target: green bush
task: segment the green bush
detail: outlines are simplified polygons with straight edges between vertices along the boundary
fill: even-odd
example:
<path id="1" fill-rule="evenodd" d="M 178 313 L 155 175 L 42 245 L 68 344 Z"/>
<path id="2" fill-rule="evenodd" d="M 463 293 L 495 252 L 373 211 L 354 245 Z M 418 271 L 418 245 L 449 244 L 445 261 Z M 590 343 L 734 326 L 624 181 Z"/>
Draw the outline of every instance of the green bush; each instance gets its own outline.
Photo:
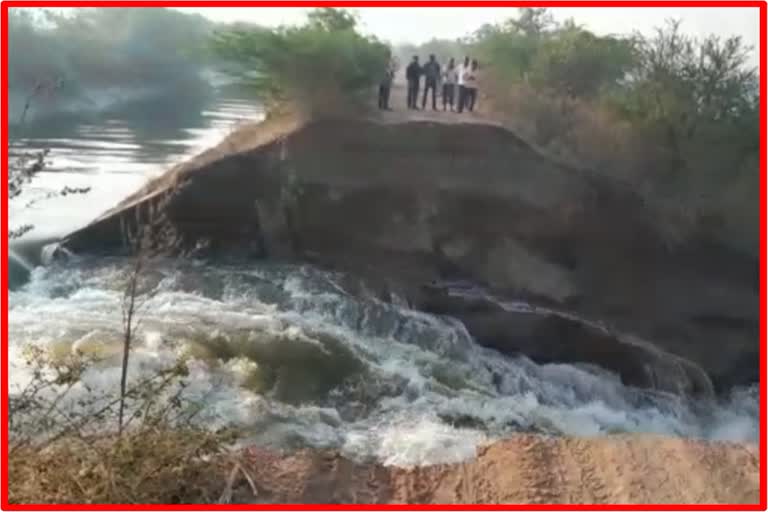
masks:
<path id="1" fill-rule="evenodd" d="M 491 104 L 507 112 L 507 120 L 545 150 L 555 150 L 560 157 L 626 181 L 643 192 L 649 204 L 660 216 L 659 224 L 678 244 L 691 236 L 704 235 L 756 257 L 759 243 L 758 187 L 759 177 L 759 103 L 757 69 L 748 65 L 749 50 L 738 37 L 697 39 L 683 34 L 677 21 L 670 21 L 651 36 L 597 36 L 570 21 L 557 25 L 544 9 L 521 9 L 520 17 L 483 27 L 467 40 L 470 54 L 479 59 L 484 70 L 482 90 Z"/>
<path id="2" fill-rule="evenodd" d="M 356 29 L 356 19 L 345 11 L 327 8 L 311 12 L 307 24 L 297 27 L 281 27 L 276 29 L 235 27 L 217 32 L 213 38 L 212 47 L 215 55 L 238 64 L 246 70 L 241 77 L 251 83 L 272 108 L 287 103 L 295 104 L 314 113 L 337 110 L 354 102 L 359 92 L 366 92 L 380 80 L 390 58 L 389 48 L 374 38 L 361 35 Z"/>

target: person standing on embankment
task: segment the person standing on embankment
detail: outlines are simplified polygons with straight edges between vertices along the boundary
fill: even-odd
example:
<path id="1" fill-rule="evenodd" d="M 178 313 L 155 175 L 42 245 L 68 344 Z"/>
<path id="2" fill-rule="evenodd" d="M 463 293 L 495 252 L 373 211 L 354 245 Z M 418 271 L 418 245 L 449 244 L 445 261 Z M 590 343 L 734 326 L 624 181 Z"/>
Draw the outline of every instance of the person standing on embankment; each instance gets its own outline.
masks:
<path id="1" fill-rule="evenodd" d="M 465 85 L 465 105 L 470 112 L 473 112 L 477 97 L 479 74 L 479 66 L 477 60 L 472 60 L 471 66 L 465 74 L 464 87 Z M 463 110 L 460 108 L 459 113 Z"/>
<path id="2" fill-rule="evenodd" d="M 465 79 L 466 73 L 470 66 L 470 58 L 467 56 L 462 64 L 458 68 L 458 111 L 459 113 L 463 112 L 466 100 L 466 94 Z"/>
<path id="3" fill-rule="evenodd" d="M 412 61 L 406 69 L 407 88 L 407 107 L 410 109 L 418 109 L 417 101 L 419 90 L 419 81 L 422 73 L 422 69 L 420 65 L 418 56 L 414 56 Z"/>
<path id="4" fill-rule="evenodd" d="M 454 112 L 454 104 L 458 79 L 458 71 L 457 71 L 454 58 L 451 57 L 443 74 L 442 101 L 443 111 L 447 111 L 447 107 L 450 107 L 450 112 Z"/>
<path id="5" fill-rule="evenodd" d="M 394 68 L 392 64 L 390 64 L 385 71 L 379 86 L 378 108 L 384 110 L 390 110 L 389 103 L 391 88 L 394 77 Z"/>
<path id="6" fill-rule="evenodd" d="M 438 82 L 440 78 L 440 71 L 441 69 L 439 63 L 436 61 L 434 53 L 429 56 L 429 61 L 424 65 L 423 72 L 425 79 L 425 86 L 422 98 L 422 109 L 426 109 L 426 104 L 428 95 L 431 89 L 432 95 L 432 109 L 437 110 L 436 94 Z"/>

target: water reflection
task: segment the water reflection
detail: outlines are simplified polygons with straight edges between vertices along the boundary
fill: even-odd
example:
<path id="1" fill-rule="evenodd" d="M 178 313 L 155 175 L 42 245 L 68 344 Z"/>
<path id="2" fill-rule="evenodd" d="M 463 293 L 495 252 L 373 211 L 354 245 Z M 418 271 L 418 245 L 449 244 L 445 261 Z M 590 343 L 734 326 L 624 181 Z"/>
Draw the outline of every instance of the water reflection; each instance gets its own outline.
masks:
<path id="1" fill-rule="evenodd" d="M 149 178 L 161 173 L 170 166 L 216 144 L 239 123 L 260 119 L 262 112 L 253 95 L 247 90 L 230 85 L 201 94 L 190 94 L 131 103 L 106 113 L 60 116 L 37 121 L 12 132 L 11 158 L 20 153 L 49 148 L 49 170 L 38 176 L 19 198 L 9 205 L 11 227 L 27 223 L 35 225 L 35 230 L 28 235 L 34 237 L 62 235 L 92 220 L 138 188 Z M 65 187 L 91 187 L 91 192 L 85 196 L 73 196 L 43 199 L 50 194 Z"/>

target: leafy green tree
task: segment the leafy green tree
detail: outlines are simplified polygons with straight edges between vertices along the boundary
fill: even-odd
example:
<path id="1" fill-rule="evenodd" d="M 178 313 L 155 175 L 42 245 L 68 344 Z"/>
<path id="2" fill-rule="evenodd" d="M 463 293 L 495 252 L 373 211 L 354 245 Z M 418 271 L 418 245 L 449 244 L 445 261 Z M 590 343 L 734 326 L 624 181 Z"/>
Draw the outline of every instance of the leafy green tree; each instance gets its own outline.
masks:
<path id="1" fill-rule="evenodd" d="M 504 27 L 509 31 L 514 32 L 532 38 L 539 38 L 543 36 L 548 32 L 557 28 L 557 25 L 551 13 L 545 8 L 520 8 L 518 17 L 507 20 Z"/>
<path id="2" fill-rule="evenodd" d="M 638 50 L 639 58 L 632 81 L 628 88 L 627 114 L 635 118 L 665 124 L 675 145 L 680 138 L 691 138 L 702 124 L 720 123 L 724 126 L 738 124 L 746 118 L 753 122 L 759 101 L 757 69 L 746 65 L 750 49 L 744 45 L 740 37 L 720 38 L 716 36 L 710 36 L 701 41 L 681 33 L 679 21 L 669 21 L 665 27 L 659 28 L 652 38 L 639 38 Z"/>
<path id="3" fill-rule="evenodd" d="M 353 103 L 361 92 L 366 92 L 381 79 L 390 58 L 389 47 L 374 38 L 361 35 L 356 29 L 356 19 L 351 13 L 334 9 L 320 9 L 310 13 L 307 24 L 298 27 L 262 28 L 234 28 L 216 32 L 212 42 L 212 49 L 218 57 L 237 63 L 248 71 L 242 74 L 242 78 L 252 84 L 272 108 L 290 103 L 315 113 L 338 109 Z"/>
<path id="4" fill-rule="evenodd" d="M 331 8 L 320 8 L 310 12 L 307 17 L 309 27 L 332 32 L 336 31 L 355 30 L 358 21 L 356 16 L 349 11 Z"/>
<path id="5" fill-rule="evenodd" d="M 534 84 L 553 89 L 558 93 L 573 97 L 585 97 L 594 98 L 605 88 L 617 86 L 636 65 L 636 53 L 632 41 L 613 37 L 599 37 L 586 30 L 573 27 L 559 31 L 541 42 L 531 65 L 531 79 Z"/>
<path id="6" fill-rule="evenodd" d="M 464 41 L 484 65 L 485 90 L 490 101 L 514 111 L 514 125 L 530 132 L 531 139 L 563 155 L 588 155 L 589 162 L 597 162 L 606 173 L 612 164 L 617 175 L 631 176 L 663 218 L 674 224 L 676 215 L 687 219 L 702 236 L 714 238 L 755 256 L 758 247 L 759 119 L 758 70 L 748 64 L 751 50 L 739 37 L 722 38 L 715 36 L 698 39 L 684 34 L 679 21 L 669 21 L 652 35 L 599 36 L 572 22 L 556 23 L 545 9 L 521 9 L 517 17 L 497 24 L 483 26 Z M 675 239 L 691 227 L 671 228 Z M 587 133 L 595 133 L 595 143 Z"/>

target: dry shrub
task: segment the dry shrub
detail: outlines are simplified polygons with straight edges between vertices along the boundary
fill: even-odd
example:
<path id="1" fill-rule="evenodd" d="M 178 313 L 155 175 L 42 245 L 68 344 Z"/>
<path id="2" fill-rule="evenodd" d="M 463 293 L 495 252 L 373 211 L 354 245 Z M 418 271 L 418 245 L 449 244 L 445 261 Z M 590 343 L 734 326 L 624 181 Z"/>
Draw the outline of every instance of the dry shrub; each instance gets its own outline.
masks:
<path id="1" fill-rule="evenodd" d="M 98 361 L 81 356 L 69 355 L 62 359 L 53 357 L 44 348 L 30 347 L 25 351 L 32 378 L 23 389 L 13 391 L 9 397 L 9 499 L 11 503 L 203 503 L 215 501 L 225 488 L 227 468 L 238 462 L 228 448 L 236 438 L 236 432 L 227 430 L 211 431 L 192 420 L 202 411 L 203 405 L 187 399 L 183 394 L 187 372 L 183 361 L 140 379 L 126 389 L 127 419 L 123 425 L 119 421 L 120 396 L 87 387 L 80 377 Z"/>
<path id="2" fill-rule="evenodd" d="M 72 434 L 58 439 L 42 448 L 29 446 L 13 451 L 9 458 L 9 503 L 41 504 L 46 503 L 73 503 L 80 504 L 103 503 L 213 503 L 223 491 L 225 477 L 224 460 L 221 456 L 224 438 L 220 434 L 193 429 L 176 430 L 164 427 L 127 431 L 121 436 L 110 434 L 87 436 Z"/>
<path id="3" fill-rule="evenodd" d="M 491 80 L 488 101 L 484 102 L 491 113 L 499 117 L 502 122 L 526 140 L 548 155 L 575 167 L 589 169 L 603 173 L 609 173 L 615 179 L 628 179 L 638 168 L 638 155 L 635 136 L 628 122 L 620 120 L 605 109 L 581 99 L 570 98 L 535 89 L 526 83 L 518 83 L 500 90 Z"/>
<path id="4" fill-rule="evenodd" d="M 617 116 L 598 102 L 584 99 L 565 97 L 546 90 L 535 89 L 525 82 L 502 86 L 502 81 L 489 76 L 483 84 L 486 96 L 481 104 L 486 113 L 494 117 L 545 155 L 568 166 L 595 172 L 636 191 L 648 207 L 648 214 L 654 218 L 653 222 L 661 239 L 670 249 L 685 243 L 692 235 L 697 225 L 698 210 L 691 201 L 682 201 L 680 191 L 669 187 L 660 187 L 659 183 L 675 160 L 655 139 L 656 134 L 643 131 Z"/>

